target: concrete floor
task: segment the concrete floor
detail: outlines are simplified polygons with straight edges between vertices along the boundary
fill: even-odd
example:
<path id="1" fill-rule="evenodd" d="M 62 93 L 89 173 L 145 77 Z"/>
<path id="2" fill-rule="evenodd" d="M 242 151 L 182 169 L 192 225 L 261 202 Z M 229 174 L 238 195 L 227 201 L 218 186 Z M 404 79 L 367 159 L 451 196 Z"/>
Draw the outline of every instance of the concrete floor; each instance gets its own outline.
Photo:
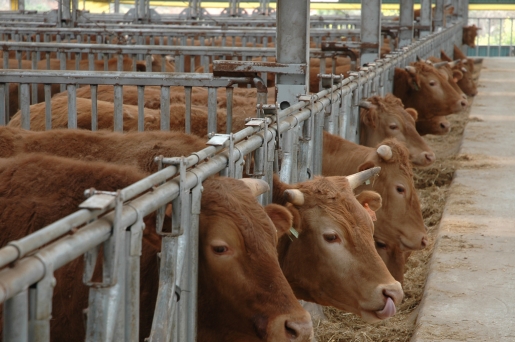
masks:
<path id="1" fill-rule="evenodd" d="M 470 115 L 471 120 L 466 127 L 460 152 L 462 166 L 456 171 L 440 227 L 414 336 L 411 342 L 434 341 L 515 341 L 515 58 L 485 58 L 479 81 L 479 93 L 474 100 Z"/>

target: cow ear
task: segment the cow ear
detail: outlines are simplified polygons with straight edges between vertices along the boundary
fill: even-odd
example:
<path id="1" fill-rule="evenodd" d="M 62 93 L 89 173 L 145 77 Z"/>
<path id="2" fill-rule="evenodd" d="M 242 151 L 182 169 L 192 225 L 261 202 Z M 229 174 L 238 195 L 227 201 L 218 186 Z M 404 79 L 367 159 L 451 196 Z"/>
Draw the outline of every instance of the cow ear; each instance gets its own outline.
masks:
<path id="1" fill-rule="evenodd" d="M 378 117 L 377 111 L 375 106 L 371 106 L 370 108 L 361 108 L 360 114 L 361 122 L 367 126 L 369 127 L 376 128 L 377 117 Z"/>
<path id="2" fill-rule="evenodd" d="M 289 231 L 293 224 L 293 216 L 292 212 L 285 207 L 277 204 L 271 204 L 264 207 L 265 211 L 273 223 L 277 230 L 277 237 L 279 238 L 283 235 Z"/>
<path id="3" fill-rule="evenodd" d="M 463 74 L 460 70 L 454 69 L 453 70 L 453 79 L 456 83 L 457 82 L 463 78 Z"/>
<path id="4" fill-rule="evenodd" d="M 146 72 L 146 66 L 144 62 L 137 62 L 136 65 L 136 71 L 139 72 Z"/>
<path id="5" fill-rule="evenodd" d="M 407 108 L 405 109 L 408 114 L 413 117 L 413 118 L 416 122 L 418 118 L 418 113 L 416 109 L 412 108 Z"/>
<path id="6" fill-rule="evenodd" d="M 361 164 L 358 168 L 358 172 L 364 171 L 365 170 L 370 169 L 376 166 L 372 161 L 366 161 L 365 163 Z"/>
<path id="7" fill-rule="evenodd" d="M 442 49 L 441 52 L 441 57 L 442 61 L 446 61 L 451 62 L 452 60 Z"/>
<path id="8" fill-rule="evenodd" d="M 382 203 L 382 199 L 380 194 L 374 191 L 364 191 L 357 195 L 356 194 L 356 198 L 360 204 L 364 207 L 371 217 L 373 221 L 377 220 L 375 213 L 381 207 Z"/>

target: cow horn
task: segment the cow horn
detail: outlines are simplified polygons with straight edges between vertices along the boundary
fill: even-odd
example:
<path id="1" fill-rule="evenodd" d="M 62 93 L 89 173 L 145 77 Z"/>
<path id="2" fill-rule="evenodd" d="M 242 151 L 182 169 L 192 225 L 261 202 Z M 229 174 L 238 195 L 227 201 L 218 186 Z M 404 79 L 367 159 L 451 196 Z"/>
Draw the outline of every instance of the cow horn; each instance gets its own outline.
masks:
<path id="1" fill-rule="evenodd" d="M 413 74 L 413 75 L 416 74 L 416 68 L 412 66 L 406 66 L 405 69 L 408 73 Z"/>
<path id="2" fill-rule="evenodd" d="M 377 148 L 377 152 L 378 154 L 383 160 L 387 161 L 391 159 L 393 155 L 392 151 L 390 146 L 386 145 L 382 145 Z"/>
<path id="3" fill-rule="evenodd" d="M 467 69 L 464 67 L 462 67 L 461 70 L 464 74 L 465 73 L 467 72 Z"/>
<path id="4" fill-rule="evenodd" d="M 379 167 L 372 167 L 374 168 L 367 169 L 358 173 L 347 176 L 346 177 L 352 189 L 354 189 L 366 182 L 367 180 L 376 175 L 380 172 L 381 168 Z"/>
<path id="5" fill-rule="evenodd" d="M 269 184 L 265 181 L 260 179 L 248 178 L 243 178 L 239 180 L 243 182 L 244 182 L 246 186 L 250 189 L 252 193 L 255 197 L 260 195 L 270 190 Z"/>
<path id="6" fill-rule="evenodd" d="M 468 61 L 466 58 L 464 59 L 462 59 L 462 63 L 467 63 Z"/>
<path id="7" fill-rule="evenodd" d="M 371 107 L 373 106 L 371 102 L 365 100 L 361 100 L 358 105 L 359 107 L 367 109 L 373 108 Z"/>
<path id="8" fill-rule="evenodd" d="M 299 205 L 299 206 L 304 204 L 304 195 L 300 190 L 296 189 L 289 189 L 285 190 L 284 195 L 286 199 L 286 201 L 295 205 Z"/>
<path id="9" fill-rule="evenodd" d="M 442 62 L 435 63 L 432 65 L 436 68 L 440 68 L 444 66 L 449 64 L 449 62 L 444 61 Z"/>
<path id="10" fill-rule="evenodd" d="M 454 60 L 456 61 L 448 62 L 450 67 L 452 68 L 456 67 L 459 62 L 461 61 L 459 60 Z"/>

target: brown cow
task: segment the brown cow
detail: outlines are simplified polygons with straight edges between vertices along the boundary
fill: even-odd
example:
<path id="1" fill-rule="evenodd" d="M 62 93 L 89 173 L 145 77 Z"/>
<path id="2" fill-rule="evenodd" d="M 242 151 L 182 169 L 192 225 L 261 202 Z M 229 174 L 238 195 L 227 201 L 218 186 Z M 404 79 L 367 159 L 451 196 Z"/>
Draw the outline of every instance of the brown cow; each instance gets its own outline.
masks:
<path id="1" fill-rule="evenodd" d="M 0 126 L 0 158 L 12 157 L 24 153 L 41 152 L 63 157 L 84 160 L 102 161 L 124 165 L 136 166 L 139 170 L 150 173 L 157 171 L 157 164 L 153 159 L 158 156 L 173 157 L 187 155 L 205 148 L 205 139 L 179 132 L 168 132 L 162 131 L 121 133 L 105 131 L 93 132 L 85 130 L 58 129 L 49 131 L 37 132 L 16 128 Z"/>
<path id="2" fill-rule="evenodd" d="M 454 68 L 454 63 L 449 63 L 438 58 L 434 56 L 430 56 L 425 62 L 431 65 L 431 64 L 438 68 L 438 69 L 442 74 L 446 73 L 447 80 L 453 89 L 462 96 L 462 98 L 466 100 L 467 96 L 459 86 L 458 83 L 463 77 L 463 73 L 460 69 Z"/>
<path id="3" fill-rule="evenodd" d="M 376 231 L 395 237 L 403 250 L 416 250 L 425 248 L 427 241 L 426 229 L 422 217 L 419 199 L 414 186 L 412 168 L 409 158 L 408 149 L 394 139 L 388 139 L 382 142 L 378 148 L 374 148 L 358 145 L 332 134 L 324 132 L 324 140 L 322 168 L 322 174 L 326 176 L 347 175 L 377 166 L 381 166 L 381 171 L 378 177 L 368 185 L 362 186 L 357 190 L 375 190 L 381 195 L 383 201 L 382 207 L 377 213 L 377 220 L 375 224 Z"/>
<path id="4" fill-rule="evenodd" d="M 395 314 L 395 305 L 402 300 L 403 294 L 400 284 L 394 280 L 381 260 L 374 248 L 373 233 L 374 228 L 372 220 L 365 207 L 376 211 L 380 205 L 380 196 L 374 192 L 366 191 L 357 201 L 352 191 L 352 187 L 349 183 L 346 177 L 315 177 L 315 179 L 292 185 L 280 182 L 276 174 L 274 178 L 274 202 L 286 206 L 294 216 L 293 227 L 296 233 L 280 238 L 278 246 L 279 259 L 283 271 L 298 298 L 323 305 L 328 305 L 360 315 L 365 321 L 370 322 L 388 318 Z"/>
<path id="5" fill-rule="evenodd" d="M 477 93 L 477 87 L 473 79 L 472 74 L 465 66 L 466 62 L 465 63 L 461 60 L 452 61 L 450 57 L 446 55 L 442 49 L 441 54 L 441 60 L 449 62 L 448 66 L 445 67 L 446 71 L 448 69 L 452 70 L 453 79 L 456 83 L 460 90 L 467 96 L 474 97 Z M 434 57 L 431 60 L 433 60 L 439 60 Z"/>
<path id="6" fill-rule="evenodd" d="M 253 197 L 251 190 L 244 186 L 242 181 L 228 178 L 205 180 L 201 206 L 199 244 L 198 341 L 240 340 L 251 341 L 308 341 L 313 334 L 310 316 L 299 304 L 281 271 L 277 258 L 277 233 L 282 234 L 291 227 L 292 217 L 288 211 L 278 205 L 270 205 L 265 211 Z M 0 214 L 1 246 L 13 239 L 18 239 L 76 210 L 78 204 L 83 201 L 83 190 L 90 187 L 113 191 L 127 186 L 143 178 L 144 174 L 130 167 L 94 162 L 85 162 L 39 154 L 32 154 L 2 160 L 0 164 L 0 207 L 4 208 Z M 52 340 L 67 341 L 84 340 L 83 308 L 88 305 L 88 289 L 82 282 L 83 258 L 78 258 L 54 272 L 57 280 L 54 292 L 51 328 Z M 152 220 L 148 220 L 144 235 L 141 261 L 140 340 L 149 335 L 153 310 L 158 289 L 158 265 L 156 261 L 160 246 L 160 237 L 155 232 Z"/>
<path id="7" fill-rule="evenodd" d="M 52 128 L 64 128 L 68 127 L 68 98 L 61 95 L 61 97 L 52 98 L 51 102 L 52 108 Z M 200 106 L 192 106 L 191 125 L 192 133 L 201 136 L 207 136 L 207 119 L 208 113 L 207 108 Z M 92 100 L 81 98 L 77 98 L 77 128 L 90 130 L 92 126 L 92 115 L 91 117 Z M 97 101 L 98 121 L 98 129 L 104 129 L 113 130 L 114 124 L 114 104 L 109 102 Z M 30 129 L 40 131 L 45 130 L 45 103 L 40 103 L 30 106 Z M 123 132 L 134 131 L 138 129 L 138 107 L 133 105 L 123 105 Z M 175 104 L 170 106 L 170 128 L 173 130 L 184 130 L 185 124 L 185 115 L 186 109 L 184 104 Z M 160 111 L 146 108 L 144 110 L 144 130 L 160 130 Z M 253 113 L 239 111 L 233 114 L 233 127 L 244 128 L 244 119 L 248 117 L 254 117 Z M 227 116 L 225 110 L 217 110 L 217 117 L 218 132 L 225 132 Z M 7 126 L 21 128 L 21 111 L 17 111 Z"/>
<path id="8" fill-rule="evenodd" d="M 436 135 L 444 135 L 450 132 L 451 126 L 450 122 L 446 118 L 446 116 L 436 116 L 430 119 L 418 120 L 416 122 L 416 126 L 417 132 L 421 135 L 431 134 Z"/>
<path id="9" fill-rule="evenodd" d="M 472 26 L 467 26 L 463 27 L 462 44 L 467 45 L 473 48 L 476 47 L 475 43 L 478 32 L 478 31 L 482 29 L 480 27 L 476 27 L 476 25 L 470 25 Z"/>
<path id="10" fill-rule="evenodd" d="M 361 108 L 360 115 L 360 144 L 365 146 L 374 147 L 387 138 L 395 138 L 404 144 L 409 150 L 411 162 L 417 166 L 427 166 L 433 163 L 435 159 L 435 154 L 418 133 L 415 126 L 415 122 L 417 119 L 417 113 L 414 109 L 405 110 L 400 99 L 388 93 L 385 97 L 373 96 L 360 103 Z"/>
<path id="11" fill-rule="evenodd" d="M 404 274 L 406 270 L 406 263 L 412 251 L 403 251 L 400 247 L 395 238 L 387 235 L 382 235 L 378 232 L 374 232 L 374 238 L 376 250 L 388 269 L 388 270 L 395 280 L 399 281 L 402 286 L 404 279 Z"/>
<path id="12" fill-rule="evenodd" d="M 474 59 L 468 58 L 467 57 L 458 46 L 454 45 L 453 51 L 454 57 L 454 59 L 458 59 L 462 60 L 465 65 L 465 68 L 467 68 L 468 72 L 473 73 L 474 71 Z"/>
<path id="13" fill-rule="evenodd" d="M 395 69 L 393 94 L 401 99 L 405 106 L 417 109 L 419 120 L 428 119 L 437 116 L 447 115 L 460 112 L 468 105 L 468 102 L 458 93 L 453 89 L 449 83 L 447 74 L 439 71 L 434 67 L 422 61 L 418 61 L 403 69 L 399 68 Z"/>

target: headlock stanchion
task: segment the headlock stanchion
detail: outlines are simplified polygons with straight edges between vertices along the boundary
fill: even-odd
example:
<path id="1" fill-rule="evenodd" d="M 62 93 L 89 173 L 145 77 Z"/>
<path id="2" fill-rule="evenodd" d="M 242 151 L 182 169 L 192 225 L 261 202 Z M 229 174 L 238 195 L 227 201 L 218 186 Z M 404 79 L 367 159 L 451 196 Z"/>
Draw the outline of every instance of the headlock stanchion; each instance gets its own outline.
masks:
<path id="1" fill-rule="evenodd" d="M 147 86 L 160 86 L 161 129 L 170 130 L 170 87 L 185 86 L 186 112 L 184 131 L 191 131 L 192 87 L 205 87 L 208 94 L 208 119 L 206 124 L 211 138 L 205 149 L 181 158 L 160 157 L 158 171 L 115 193 L 89 190 L 91 197 L 72 214 L 0 249 L 0 301 L 3 305 L 3 341 L 49 341 L 55 271 L 84 254 L 85 259 L 84 282 L 90 286 L 88 309 L 85 313 L 88 341 L 114 341 L 121 335 L 125 341 L 136 341 L 139 337 L 140 256 L 145 225 L 143 217 L 156 212 L 156 231 L 161 237 L 161 253 L 159 261 L 159 289 L 149 341 L 195 341 L 196 337 L 199 216 L 201 212 L 202 182 L 209 177 L 219 174 L 236 178 L 246 175 L 267 180 L 271 189 L 259 198 L 263 205 L 271 202 L 273 172 L 278 172 L 281 180 L 291 183 L 308 179 L 322 172 L 323 130 L 359 142 L 359 114 L 361 99 L 392 92 L 395 67 L 405 66 L 417 59 L 439 54 L 441 49 L 449 53 L 461 40 L 463 21 L 459 18 L 437 32 L 433 32 L 414 42 L 405 34 L 414 28 L 411 20 L 405 28 L 401 13 L 401 39 L 405 44 L 382 59 L 372 58 L 380 44 L 376 25 L 367 37 L 366 55 L 369 59 L 348 77 L 321 70 L 321 89 L 316 95 L 308 92 L 309 58 L 333 56 L 333 52 L 309 51 L 308 5 L 294 1 L 281 1 L 288 11 L 279 6 L 276 18 L 286 18 L 277 24 L 277 48 L 182 47 L 131 45 L 117 46 L 119 53 L 144 56 L 188 53 L 195 56 L 206 56 L 209 49 L 216 55 L 230 55 L 234 52 L 243 56 L 276 57 L 278 62 L 220 61 L 213 63 L 214 74 L 153 73 L 93 71 L 0 70 L 0 108 L 8 109 L 10 84 L 20 83 L 22 126 L 30 130 L 30 84 L 45 83 L 46 127 L 51 129 L 50 85 L 61 85 L 69 91 L 68 120 L 70 127 L 77 127 L 76 93 L 81 85 L 92 85 L 92 130 L 97 129 L 97 87 L 102 84 L 114 87 L 114 130 L 123 131 L 123 86 L 138 86 L 138 129 L 143 131 L 144 91 Z M 239 109 L 227 105 L 228 131 L 216 132 L 217 88 L 226 88 L 229 103 L 236 85 L 253 85 L 257 87 L 256 111 L 242 130 L 234 131 L 231 126 L 232 114 Z M 37 52 L 86 53 L 90 55 L 112 53 L 114 48 L 100 44 L 45 45 L 41 43 L 4 42 L 4 52 L 17 51 L 19 56 L 25 52 Z M 263 79 L 256 76 L 268 72 L 277 72 L 278 102 L 268 104 Z M 102 282 L 97 282 L 92 275 L 102 247 Z M 439 27 L 443 8 L 438 0 L 434 23 Z M 8 111 L 0 111 L 0 125 L 8 122 Z M 260 6 L 260 11 L 272 12 L 266 0 Z M 302 45 L 291 51 L 292 41 Z"/>

